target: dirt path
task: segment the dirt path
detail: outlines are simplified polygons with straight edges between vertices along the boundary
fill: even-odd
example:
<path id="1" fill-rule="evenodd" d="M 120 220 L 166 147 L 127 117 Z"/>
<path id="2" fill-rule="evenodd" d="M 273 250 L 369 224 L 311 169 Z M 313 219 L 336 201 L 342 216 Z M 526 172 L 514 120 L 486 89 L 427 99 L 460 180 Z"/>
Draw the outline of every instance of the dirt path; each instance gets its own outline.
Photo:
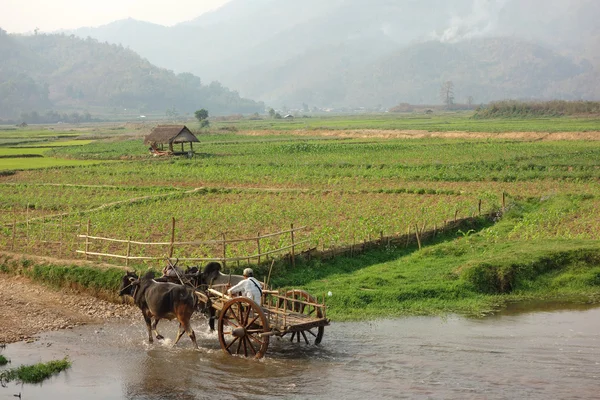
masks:
<path id="1" fill-rule="evenodd" d="M 59 292 L 35 283 L 24 277 L 0 274 L 0 343 L 9 343 L 24 340 L 29 341 L 34 340 L 35 335 L 42 332 L 63 329 L 71 329 L 76 326 L 87 324 L 101 324 L 111 320 L 141 318 L 140 311 L 131 305 L 115 304 L 101 300 L 89 295 L 66 291 Z"/>

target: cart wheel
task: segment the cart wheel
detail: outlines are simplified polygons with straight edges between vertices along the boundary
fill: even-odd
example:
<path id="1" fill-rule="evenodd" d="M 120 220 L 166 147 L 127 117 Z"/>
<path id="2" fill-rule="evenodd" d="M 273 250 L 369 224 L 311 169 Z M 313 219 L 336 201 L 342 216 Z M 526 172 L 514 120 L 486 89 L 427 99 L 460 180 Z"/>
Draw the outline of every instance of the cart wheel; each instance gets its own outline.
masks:
<path id="1" fill-rule="evenodd" d="M 258 359 L 263 357 L 267 350 L 269 342 L 269 336 L 261 336 L 262 333 L 269 332 L 270 329 L 265 316 L 261 308 L 250 299 L 243 297 L 237 297 L 228 301 L 223 307 L 219 316 L 218 325 L 219 339 L 222 350 L 231 355 L 241 355 Z"/>
<path id="2" fill-rule="evenodd" d="M 291 336 L 290 341 L 300 342 L 302 338 L 307 345 L 314 339 L 314 344 L 317 345 L 321 342 L 324 332 L 324 326 L 320 326 L 302 331 L 295 332 L 291 332 Z M 315 318 L 323 318 L 322 310 L 314 306 L 310 305 L 295 303 L 288 301 L 287 309 Z M 310 303 L 316 303 L 316 299 L 306 291 L 295 289 L 286 292 L 285 296 L 291 298 L 301 300 Z"/>

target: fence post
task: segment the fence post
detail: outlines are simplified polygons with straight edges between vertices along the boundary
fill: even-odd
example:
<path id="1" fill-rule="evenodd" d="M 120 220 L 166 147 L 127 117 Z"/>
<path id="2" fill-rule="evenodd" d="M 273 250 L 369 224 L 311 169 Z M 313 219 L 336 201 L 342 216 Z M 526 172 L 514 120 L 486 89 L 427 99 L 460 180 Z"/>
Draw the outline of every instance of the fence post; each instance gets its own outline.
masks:
<path id="1" fill-rule="evenodd" d="M 505 192 L 502 192 L 502 211 L 504 214 L 506 207 L 506 199 Z"/>
<path id="2" fill-rule="evenodd" d="M 256 239 L 257 243 L 258 258 L 258 262 L 257 265 L 260 265 L 261 261 L 261 254 L 260 237 L 260 232 L 258 232 L 257 235 Z"/>
<path id="3" fill-rule="evenodd" d="M 294 227 L 293 223 L 289 226 L 291 226 L 291 245 L 292 243 L 291 252 L 291 263 L 292 267 L 295 267 L 295 250 L 294 231 Z"/>
<path id="4" fill-rule="evenodd" d="M 224 233 L 222 233 L 223 249 L 223 269 L 225 269 L 226 265 L 226 250 L 227 246 L 226 241 L 226 237 Z"/>
<path id="5" fill-rule="evenodd" d="M 16 229 L 17 225 L 16 221 L 16 217 L 14 217 L 13 222 L 12 242 L 11 246 L 11 250 L 13 250 L 14 252 L 15 245 Z"/>
<path id="6" fill-rule="evenodd" d="M 172 223 L 171 236 L 169 252 L 169 258 L 172 258 L 173 254 L 174 247 L 175 231 L 175 219 L 176 218 L 172 217 Z"/>
<path id="7" fill-rule="evenodd" d="M 42 217 L 41 222 L 42 226 L 41 241 L 43 244 L 46 240 L 46 219 L 44 215 L 44 209 L 45 208 L 41 207 L 41 211 Z M 46 248 L 49 246 L 44 246 L 42 247 Z"/>
<path id="8" fill-rule="evenodd" d="M 418 245 L 419 250 L 421 250 L 421 241 L 419 229 L 418 224 L 415 224 L 415 226 L 416 232 L 415 232 Z"/>
<path id="9" fill-rule="evenodd" d="M 127 268 L 129 265 L 129 261 L 131 245 L 131 236 L 129 236 L 127 244 L 126 264 Z"/>
<path id="10" fill-rule="evenodd" d="M 89 240 L 91 224 L 91 220 L 89 219 L 88 218 L 87 229 L 86 237 L 85 250 L 85 259 L 88 260 L 88 254 L 87 254 L 89 250 Z"/>
<path id="11" fill-rule="evenodd" d="M 482 201 L 483 200 L 479 199 L 478 204 L 478 215 L 481 216 L 481 211 Z"/>
<path id="12" fill-rule="evenodd" d="M 459 210 L 457 209 L 455 210 L 454 219 L 454 223 L 458 222 L 457 221 L 457 217 Z"/>
<path id="13" fill-rule="evenodd" d="M 59 254 L 62 258 L 63 252 L 63 243 L 64 229 L 63 214 L 61 214 L 60 217 L 59 245 Z"/>
<path id="14" fill-rule="evenodd" d="M 26 248 L 30 247 L 29 246 L 29 220 L 28 216 L 29 212 L 29 203 L 27 203 L 26 210 Z"/>

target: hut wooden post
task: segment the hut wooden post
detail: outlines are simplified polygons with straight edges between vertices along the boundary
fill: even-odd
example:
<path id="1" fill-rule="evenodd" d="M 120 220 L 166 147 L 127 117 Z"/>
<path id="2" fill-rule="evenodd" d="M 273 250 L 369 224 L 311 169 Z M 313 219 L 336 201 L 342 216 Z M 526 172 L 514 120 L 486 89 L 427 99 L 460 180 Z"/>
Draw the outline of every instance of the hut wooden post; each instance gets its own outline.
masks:
<path id="1" fill-rule="evenodd" d="M 133 237 L 129 236 L 127 244 L 126 262 L 126 263 L 127 268 L 129 266 L 129 262 L 131 246 L 131 240 L 132 238 Z"/>
<path id="2" fill-rule="evenodd" d="M 292 222 L 291 227 L 291 246 L 292 244 L 291 251 L 291 263 L 292 267 L 295 267 L 295 250 L 294 231 L 294 226 Z"/>
<path id="3" fill-rule="evenodd" d="M 88 219 L 86 235 L 85 252 L 85 259 L 88 260 L 88 254 L 87 254 L 89 250 L 89 240 L 91 225 L 91 221 L 92 220 Z"/>
<path id="4" fill-rule="evenodd" d="M 172 217 L 172 223 L 171 236 L 169 252 L 169 258 L 172 258 L 174 249 L 175 233 L 175 217 Z"/>

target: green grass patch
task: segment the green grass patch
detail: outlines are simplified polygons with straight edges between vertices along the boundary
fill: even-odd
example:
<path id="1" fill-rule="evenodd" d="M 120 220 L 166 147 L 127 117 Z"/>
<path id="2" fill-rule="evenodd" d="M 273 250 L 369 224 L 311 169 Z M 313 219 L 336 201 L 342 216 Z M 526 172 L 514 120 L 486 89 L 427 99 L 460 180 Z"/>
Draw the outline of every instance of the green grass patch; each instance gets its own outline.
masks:
<path id="1" fill-rule="evenodd" d="M 12 381 L 16 381 L 20 383 L 27 383 L 31 384 L 40 383 L 54 375 L 58 374 L 63 371 L 71 367 L 71 362 L 66 358 L 66 359 L 50 361 L 46 363 L 40 363 L 32 365 L 26 365 L 0 372 L 0 383 L 5 386 L 8 383 Z"/>
<path id="2" fill-rule="evenodd" d="M 4 147 L 0 147 L 0 158 L 14 158 L 32 156 L 36 156 L 40 157 L 44 156 L 48 149 L 44 148 L 16 148 L 12 147 L 10 148 Z"/>
<path id="3" fill-rule="evenodd" d="M 45 157 L 41 158 L 0 158 L 0 171 L 7 170 L 24 170 L 39 169 L 59 167 L 67 167 L 91 165 L 97 163 L 97 161 L 75 160 L 69 160 Z"/>
<path id="4" fill-rule="evenodd" d="M 121 282 L 121 279 L 124 274 L 123 269 L 119 268 L 110 268 L 106 269 L 90 267 L 70 266 L 48 265 L 32 264 L 32 265 L 22 265 L 22 274 L 29 277 L 35 281 L 42 282 L 56 288 L 66 287 L 85 288 L 90 290 L 96 293 L 104 291 L 105 292 L 116 293 Z"/>
<path id="5" fill-rule="evenodd" d="M 3 366 L 9 363 L 9 360 L 2 355 L 0 355 L 0 366 Z"/>

